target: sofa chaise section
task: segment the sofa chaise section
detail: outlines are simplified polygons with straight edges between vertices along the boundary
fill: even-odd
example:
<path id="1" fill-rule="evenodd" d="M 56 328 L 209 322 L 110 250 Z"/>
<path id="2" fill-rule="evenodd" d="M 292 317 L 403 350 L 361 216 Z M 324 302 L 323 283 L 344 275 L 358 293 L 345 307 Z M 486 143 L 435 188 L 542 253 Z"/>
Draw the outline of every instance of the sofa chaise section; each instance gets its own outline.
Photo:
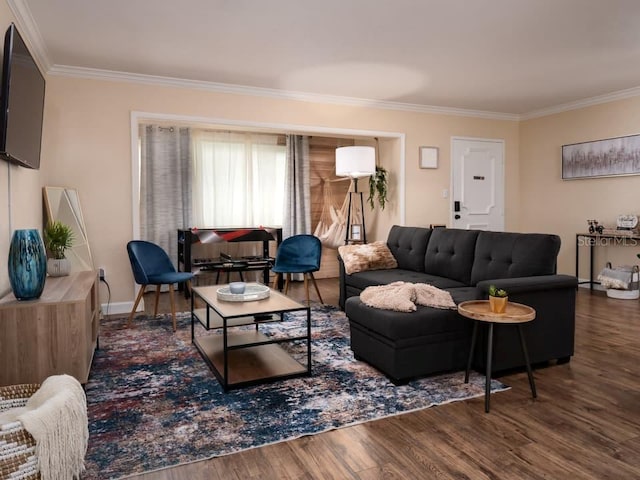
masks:
<path id="1" fill-rule="evenodd" d="M 440 372 L 465 369 L 473 322 L 452 311 L 419 306 L 416 312 L 404 313 L 372 308 L 360 302 L 359 293 L 368 286 L 387 284 L 396 281 L 429 283 L 450 292 L 455 302 L 486 298 L 489 285 L 494 284 L 509 291 L 511 301 L 524 303 L 536 309 L 537 318 L 524 327 L 532 363 L 538 363 L 553 360 L 566 361 L 573 355 L 574 337 L 576 277 L 556 274 L 556 261 L 560 246 L 559 236 L 551 235 L 449 229 L 393 226 L 386 242 L 399 266 L 393 269 L 365 271 L 347 275 L 341 263 L 340 301 L 351 323 L 351 347 L 356 357 L 366 361 L 383 372 L 395 382 L 401 383 L 411 378 Z M 494 371 L 522 368 L 524 364 L 516 329 L 498 328 L 495 333 Z M 483 368 L 486 360 L 485 342 L 479 339 L 474 360 L 474 368 Z"/>

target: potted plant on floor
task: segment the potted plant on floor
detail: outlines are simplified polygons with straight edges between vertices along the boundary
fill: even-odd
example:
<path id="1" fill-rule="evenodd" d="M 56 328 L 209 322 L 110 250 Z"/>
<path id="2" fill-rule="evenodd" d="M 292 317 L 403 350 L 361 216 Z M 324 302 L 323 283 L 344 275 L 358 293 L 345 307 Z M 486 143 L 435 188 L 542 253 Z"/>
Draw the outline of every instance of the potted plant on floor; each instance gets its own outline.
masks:
<path id="1" fill-rule="evenodd" d="M 47 273 L 51 276 L 68 276 L 71 270 L 71 265 L 64 252 L 73 245 L 73 232 L 69 226 L 59 221 L 53 221 L 48 224 L 44 231 L 45 246 L 49 255 L 47 263 Z"/>
<path id="2" fill-rule="evenodd" d="M 506 290 L 498 288 L 494 285 L 490 285 L 489 290 L 489 300 L 490 310 L 495 313 L 504 313 L 508 302 L 508 294 Z"/>

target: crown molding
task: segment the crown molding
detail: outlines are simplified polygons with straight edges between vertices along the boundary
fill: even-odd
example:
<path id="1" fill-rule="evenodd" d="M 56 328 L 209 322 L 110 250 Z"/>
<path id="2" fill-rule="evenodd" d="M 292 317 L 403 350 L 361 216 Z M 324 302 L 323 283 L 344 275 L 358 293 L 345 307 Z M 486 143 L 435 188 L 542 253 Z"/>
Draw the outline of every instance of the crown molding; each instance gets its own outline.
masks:
<path id="1" fill-rule="evenodd" d="M 635 87 L 631 88 L 584 99 L 573 102 L 570 102 L 526 113 L 520 116 L 521 120 L 528 120 L 551 115 L 568 111 L 575 110 L 618 100 L 621 100 L 640 96 L 640 87 Z"/>
<path id="2" fill-rule="evenodd" d="M 523 121 L 619 100 L 640 96 L 640 86 L 558 105 L 521 114 L 517 114 L 415 104 L 332 95 L 318 94 L 259 87 L 183 79 L 178 78 L 62 65 L 54 65 L 46 72 L 51 75 L 145 84 L 160 86 L 205 90 L 220 93 L 226 93 L 302 101 L 316 103 L 375 108 L 391 110 L 480 118 L 494 120 Z"/>
<path id="3" fill-rule="evenodd" d="M 520 115 L 495 112 L 404 103 L 341 96 L 327 95 L 259 87 L 254 87 L 231 84 L 182 79 L 171 77 L 158 76 L 72 66 L 60 65 L 54 65 L 47 73 L 51 75 L 147 84 L 152 85 L 205 90 L 220 93 L 229 93 L 328 104 L 376 108 L 394 110 L 472 117 L 488 119 L 518 121 Z"/>
<path id="4" fill-rule="evenodd" d="M 21 33 L 23 38 L 40 69 L 44 72 L 48 72 L 52 66 L 51 60 L 37 25 L 25 0 L 7 0 L 7 3 L 16 20 L 16 23 Z"/>

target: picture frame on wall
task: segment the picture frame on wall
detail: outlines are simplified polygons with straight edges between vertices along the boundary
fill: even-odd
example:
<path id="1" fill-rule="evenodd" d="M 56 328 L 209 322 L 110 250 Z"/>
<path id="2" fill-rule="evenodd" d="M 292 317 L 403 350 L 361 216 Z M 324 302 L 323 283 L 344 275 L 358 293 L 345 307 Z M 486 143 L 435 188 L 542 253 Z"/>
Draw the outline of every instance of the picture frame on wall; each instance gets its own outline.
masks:
<path id="1" fill-rule="evenodd" d="M 626 136 L 565 145 L 562 146 L 562 179 L 567 180 L 617 176 L 640 175 L 640 135 Z"/>
<path id="2" fill-rule="evenodd" d="M 422 169 L 433 169 L 438 168 L 438 147 L 430 146 L 420 146 L 419 149 L 419 167 Z"/>

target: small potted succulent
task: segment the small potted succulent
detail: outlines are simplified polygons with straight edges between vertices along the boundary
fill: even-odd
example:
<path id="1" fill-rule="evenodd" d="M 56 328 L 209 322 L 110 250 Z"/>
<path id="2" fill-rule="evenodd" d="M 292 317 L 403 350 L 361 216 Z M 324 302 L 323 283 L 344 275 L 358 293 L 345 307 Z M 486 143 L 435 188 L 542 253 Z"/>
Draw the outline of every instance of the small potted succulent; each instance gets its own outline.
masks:
<path id="1" fill-rule="evenodd" d="M 508 300 L 508 294 L 506 290 L 498 288 L 494 285 L 490 285 L 489 290 L 489 300 L 490 310 L 495 313 L 505 313 L 506 307 Z"/>
<path id="2" fill-rule="evenodd" d="M 71 269 L 71 265 L 69 261 L 65 256 L 65 251 L 73 245 L 73 231 L 69 226 L 59 221 L 48 222 L 48 224 L 44 230 L 45 246 L 49 255 L 47 263 L 47 273 L 51 276 L 64 276 L 69 275 Z"/>

